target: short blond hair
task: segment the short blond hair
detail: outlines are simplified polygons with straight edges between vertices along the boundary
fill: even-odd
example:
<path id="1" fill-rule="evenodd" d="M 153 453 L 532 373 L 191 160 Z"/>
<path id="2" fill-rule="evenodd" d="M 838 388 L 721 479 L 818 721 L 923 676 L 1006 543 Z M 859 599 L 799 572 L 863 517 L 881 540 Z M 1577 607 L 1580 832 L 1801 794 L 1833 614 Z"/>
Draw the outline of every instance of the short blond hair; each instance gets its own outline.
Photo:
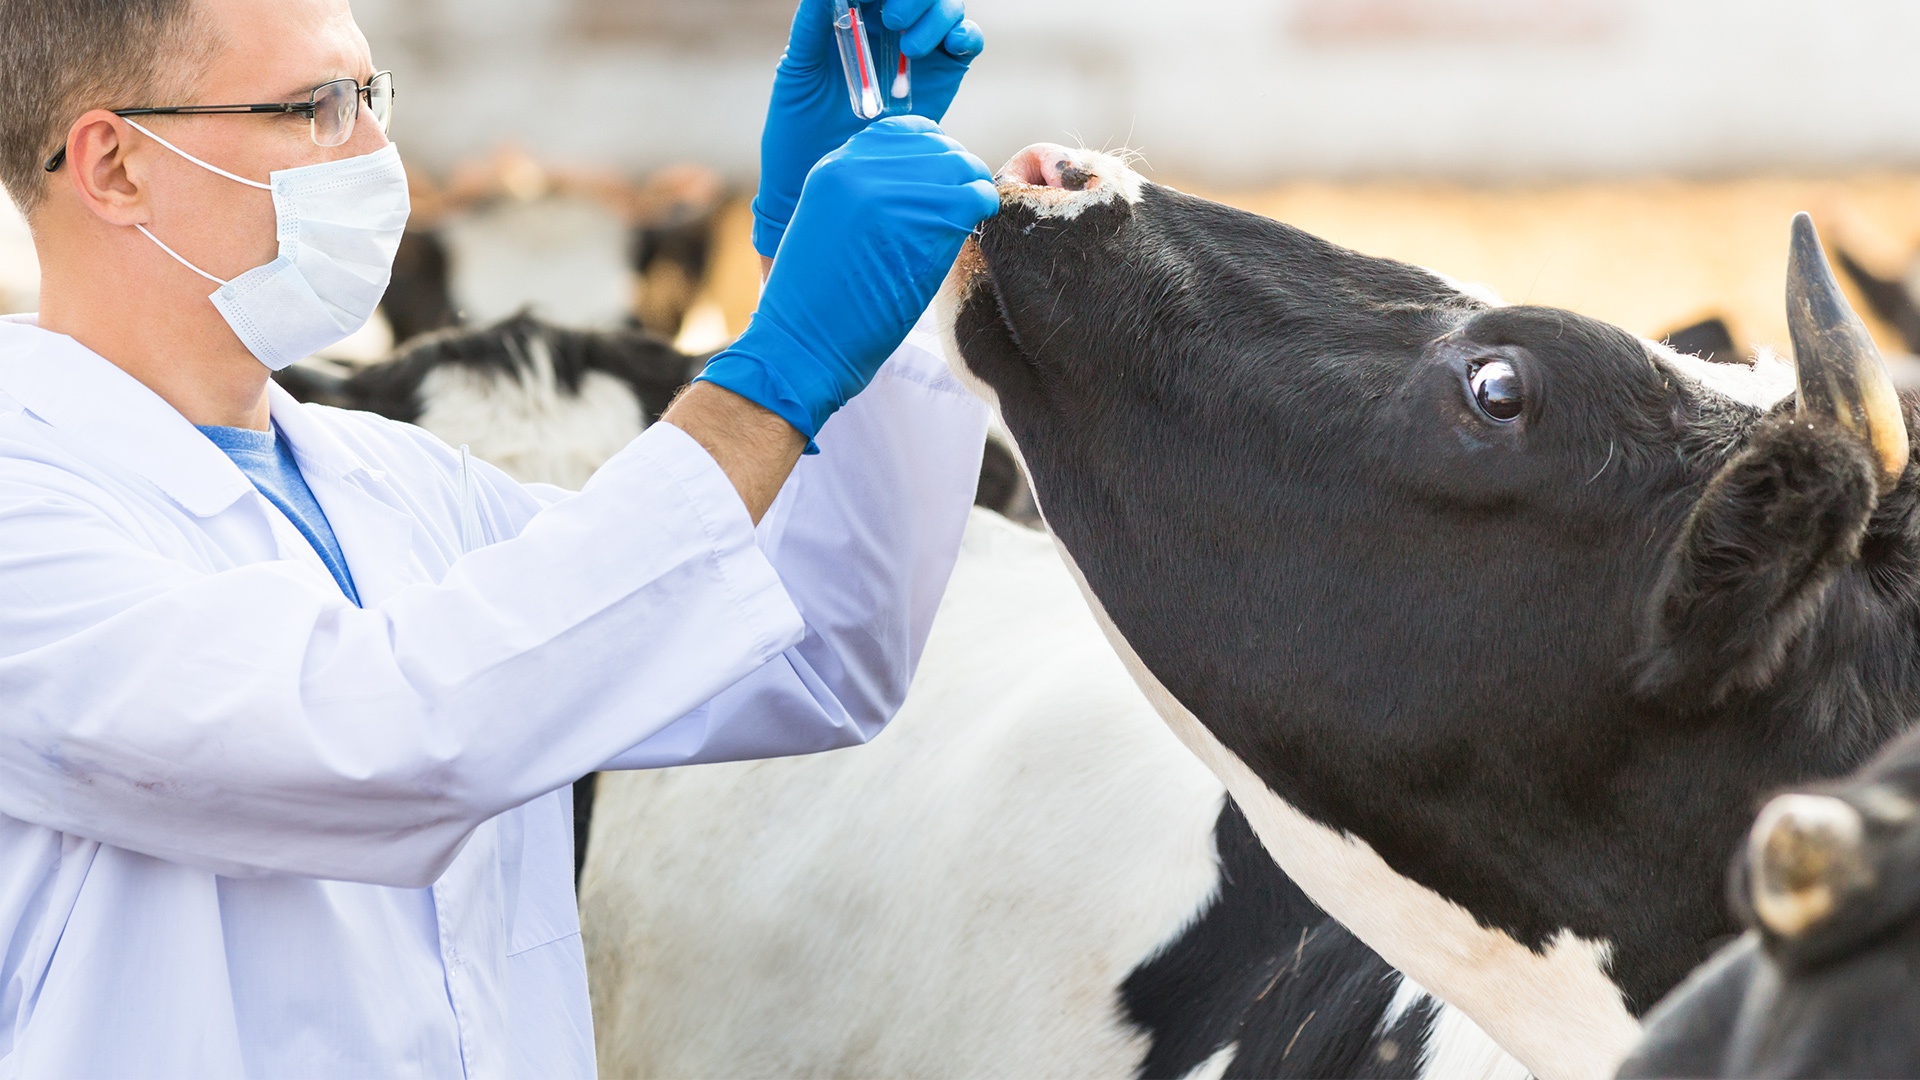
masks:
<path id="1" fill-rule="evenodd" d="M 194 62 L 210 55 L 212 42 L 202 31 L 193 0 L 0 0 L 0 182 L 23 212 L 31 215 L 44 199 L 49 185 L 44 163 L 62 148 L 67 130 L 78 116 L 94 108 L 118 109 L 185 102 L 147 100 L 152 95 L 190 90 Z"/>

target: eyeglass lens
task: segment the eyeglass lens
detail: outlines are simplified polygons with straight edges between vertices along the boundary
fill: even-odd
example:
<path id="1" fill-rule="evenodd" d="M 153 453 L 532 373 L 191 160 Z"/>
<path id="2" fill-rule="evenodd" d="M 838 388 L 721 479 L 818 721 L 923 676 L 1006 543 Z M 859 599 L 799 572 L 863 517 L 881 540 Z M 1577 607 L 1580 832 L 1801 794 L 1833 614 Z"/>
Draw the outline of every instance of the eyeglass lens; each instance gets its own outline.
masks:
<path id="1" fill-rule="evenodd" d="M 356 81 L 348 79 L 326 83 L 315 90 L 312 120 L 312 136 L 316 144 L 323 147 L 336 147 L 344 144 L 352 137 L 363 91 Z M 384 134 L 391 119 L 393 96 L 392 75 L 383 72 L 373 78 L 365 90 L 371 116 Z"/>

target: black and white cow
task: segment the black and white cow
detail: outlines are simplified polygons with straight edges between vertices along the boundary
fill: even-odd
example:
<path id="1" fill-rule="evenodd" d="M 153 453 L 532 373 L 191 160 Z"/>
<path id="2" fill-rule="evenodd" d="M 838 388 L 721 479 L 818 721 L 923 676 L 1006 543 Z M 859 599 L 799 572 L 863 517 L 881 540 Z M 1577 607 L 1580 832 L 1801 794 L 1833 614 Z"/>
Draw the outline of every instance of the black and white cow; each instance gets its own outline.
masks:
<path id="1" fill-rule="evenodd" d="M 1114 159 L 1042 145 L 1021 153 L 1002 174 L 1003 209 L 962 256 L 946 303 L 963 366 L 993 397 L 1024 458 L 1042 509 L 1137 678 L 1174 730 L 1220 776 L 1267 849 L 1305 893 L 1403 972 L 1465 1012 L 1540 1077 L 1608 1076 L 1640 1037 L 1640 1017 L 1738 927 L 1724 906 L 1724 859 L 1765 791 L 1850 770 L 1920 713 L 1920 476 L 1909 471 L 1906 416 L 1869 338 L 1843 300 L 1806 218 L 1795 220 L 1788 304 L 1797 364 L 1708 365 L 1564 310 L 1493 306 L 1429 271 L 1344 250 L 1282 224 L 1149 184 Z"/>
<path id="2" fill-rule="evenodd" d="M 517 478 L 580 488 L 596 469 L 661 414 L 702 363 L 641 330 L 588 331 L 560 327 L 525 314 L 482 329 L 448 329 L 416 338 L 389 361 L 346 372 L 302 364 L 275 377 L 301 400 L 369 411 L 424 427 L 452 445 L 471 444 L 476 453 Z"/>
<path id="3" fill-rule="evenodd" d="M 1732 895 L 1749 931 L 1689 978 L 1649 1017 L 1647 1038 L 1621 1071 L 1627 1077 L 1920 1077 L 1920 733 L 1909 733 L 1851 778 L 1777 796 L 1765 806 L 1734 866 Z"/>

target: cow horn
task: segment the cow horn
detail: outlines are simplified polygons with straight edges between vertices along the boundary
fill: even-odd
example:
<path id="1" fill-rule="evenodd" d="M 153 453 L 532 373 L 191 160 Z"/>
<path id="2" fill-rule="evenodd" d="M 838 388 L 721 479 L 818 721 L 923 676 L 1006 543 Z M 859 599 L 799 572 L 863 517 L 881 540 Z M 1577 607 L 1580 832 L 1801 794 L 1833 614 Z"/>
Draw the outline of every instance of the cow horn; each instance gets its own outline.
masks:
<path id="1" fill-rule="evenodd" d="M 1866 328 L 1847 301 L 1831 269 L 1810 216 L 1802 212 L 1794 217 L 1787 288 L 1788 318 L 1796 370 L 1798 413 L 1828 416 L 1869 443 L 1879 465 L 1881 490 L 1891 489 L 1905 470 L 1909 455 L 1909 441 L 1903 409 L 1886 365 Z"/>
<path id="2" fill-rule="evenodd" d="M 1863 852 L 1865 826 L 1861 815 L 1848 803 L 1832 796 L 1789 794 L 1773 798 L 1762 811 L 1750 835 L 1747 852 L 1752 908 L 1761 923 L 1776 935 L 1793 939 L 1827 918 L 1839 904 L 1844 893 L 1871 878 Z"/>

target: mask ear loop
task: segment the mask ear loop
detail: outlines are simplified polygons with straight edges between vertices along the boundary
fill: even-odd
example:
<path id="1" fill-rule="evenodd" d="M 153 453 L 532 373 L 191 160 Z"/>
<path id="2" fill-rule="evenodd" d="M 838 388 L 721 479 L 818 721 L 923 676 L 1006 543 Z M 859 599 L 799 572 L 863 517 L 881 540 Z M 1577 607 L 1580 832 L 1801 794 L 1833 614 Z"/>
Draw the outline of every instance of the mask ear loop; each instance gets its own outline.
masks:
<path id="1" fill-rule="evenodd" d="M 209 171 L 226 178 L 258 189 L 272 191 L 271 185 L 254 181 L 219 168 L 181 149 L 130 118 L 123 118 L 131 126 L 171 151 L 191 162 Z"/>
<path id="2" fill-rule="evenodd" d="M 193 264 L 156 237 L 142 224 L 136 224 L 135 228 L 166 253 L 188 269 L 221 287 L 227 286 L 230 282 L 218 278 Z"/>
<path id="3" fill-rule="evenodd" d="M 130 118 L 123 118 L 132 127 L 174 153 L 204 169 L 226 178 L 258 189 L 272 191 L 271 185 L 257 182 L 219 168 L 183 150 Z M 138 230 L 163 251 L 188 269 L 221 287 L 227 286 L 231 282 L 219 278 L 199 268 L 155 236 L 142 224 L 135 224 Z"/>

